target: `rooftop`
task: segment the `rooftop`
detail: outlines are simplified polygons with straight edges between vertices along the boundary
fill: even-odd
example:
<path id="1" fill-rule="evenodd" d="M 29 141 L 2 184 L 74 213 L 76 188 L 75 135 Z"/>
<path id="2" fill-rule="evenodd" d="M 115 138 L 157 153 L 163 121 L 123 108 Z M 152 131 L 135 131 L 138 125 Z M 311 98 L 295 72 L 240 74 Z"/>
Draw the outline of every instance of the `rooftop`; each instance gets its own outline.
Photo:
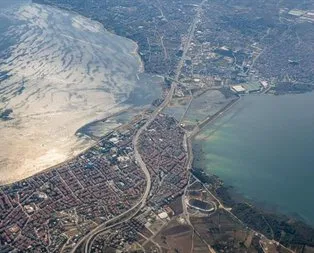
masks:
<path id="1" fill-rule="evenodd" d="M 247 90 L 241 85 L 235 85 L 231 87 L 232 90 L 239 93 L 241 92 L 245 92 Z"/>

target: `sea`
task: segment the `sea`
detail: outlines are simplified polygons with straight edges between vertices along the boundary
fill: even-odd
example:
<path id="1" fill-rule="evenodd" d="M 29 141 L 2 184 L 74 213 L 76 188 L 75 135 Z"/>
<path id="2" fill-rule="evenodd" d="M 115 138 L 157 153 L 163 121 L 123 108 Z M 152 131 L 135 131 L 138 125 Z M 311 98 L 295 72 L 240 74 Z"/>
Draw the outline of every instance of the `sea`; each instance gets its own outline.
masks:
<path id="1" fill-rule="evenodd" d="M 207 172 L 219 176 L 227 186 L 232 186 L 234 191 L 250 202 L 266 209 L 295 217 L 313 226 L 314 222 L 314 113 L 314 92 L 305 94 L 276 96 L 272 95 L 256 95 L 243 97 L 234 107 L 215 122 L 207 126 L 196 138 L 194 142 L 194 149 L 199 150 L 195 154 L 194 166 L 203 167 Z"/>
<path id="2" fill-rule="evenodd" d="M 163 77 L 145 73 L 140 56 L 137 51 L 138 47 L 134 41 L 114 34 L 107 30 L 103 24 L 74 12 L 65 10 L 48 5 L 36 4 L 29 0 L 0 0 L 0 138 L 1 142 L 0 151 L 0 184 L 10 183 L 25 178 L 77 155 L 84 150 L 94 144 L 95 140 L 84 134 L 76 134 L 78 130 L 93 122 L 101 122 L 101 120 L 126 109 L 132 109 L 141 110 L 150 108 L 153 101 L 161 96 L 162 92 Z M 104 134 L 112 129 L 106 124 L 92 128 L 97 130 L 97 134 Z M 2 112 L 7 110 L 11 111 L 9 118 L 2 118 Z M 120 122 L 114 122 L 111 126 L 116 127 Z M 125 122 L 132 119 L 127 115 Z"/>

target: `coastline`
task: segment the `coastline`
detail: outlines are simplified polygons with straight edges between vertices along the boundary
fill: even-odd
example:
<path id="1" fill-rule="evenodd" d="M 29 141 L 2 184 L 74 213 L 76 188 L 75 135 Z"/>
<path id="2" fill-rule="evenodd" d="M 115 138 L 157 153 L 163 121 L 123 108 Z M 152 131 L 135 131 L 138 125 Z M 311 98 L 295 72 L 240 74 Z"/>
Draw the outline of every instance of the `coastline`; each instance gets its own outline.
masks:
<path id="1" fill-rule="evenodd" d="M 287 218 L 301 222 L 313 228 L 314 228 L 314 225 L 306 221 L 302 216 L 297 213 L 286 213 L 281 210 L 279 206 L 272 205 L 266 202 L 263 202 L 247 197 L 237 189 L 234 185 L 225 183 L 223 179 L 214 173 L 210 173 L 205 169 L 202 168 L 205 166 L 193 166 L 194 173 L 198 174 L 202 174 L 202 177 L 206 178 L 210 178 L 210 184 L 216 184 L 217 187 L 220 188 L 219 193 L 216 195 L 228 206 L 232 206 L 237 203 L 245 203 L 262 211 L 269 213 L 276 214 L 279 216 L 286 216 Z M 202 150 L 198 150 L 193 152 L 201 155 L 195 156 L 194 154 L 194 158 L 201 160 L 200 156 L 202 156 L 206 153 Z M 193 150 L 200 148 L 193 145 Z"/>
<path id="2" fill-rule="evenodd" d="M 269 224 L 268 219 L 273 219 L 280 222 L 293 222 L 290 218 L 273 212 L 269 213 L 261 207 L 255 204 L 251 204 L 247 199 L 239 193 L 239 195 L 232 186 L 227 186 L 218 176 L 212 175 L 206 172 L 201 168 L 194 168 L 193 163 L 193 159 L 195 159 L 193 147 L 193 142 L 195 137 L 200 134 L 203 128 L 204 127 L 214 123 L 218 119 L 224 115 L 227 111 L 233 108 L 233 105 L 237 103 L 240 99 L 236 99 L 227 105 L 218 112 L 212 116 L 207 118 L 199 124 L 197 131 L 189 136 L 187 135 L 188 143 L 191 147 L 189 153 L 190 163 L 188 167 L 189 172 L 195 176 L 194 173 L 202 175 L 205 177 L 205 181 L 203 182 L 220 187 L 216 189 L 212 188 L 214 193 L 222 202 L 228 206 L 230 205 L 235 212 L 234 215 L 238 217 L 242 221 L 252 228 L 281 243 L 280 238 L 279 239 L 274 236 L 273 230 Z M 43 173 L 50 170 L 55 169 L 72 160 L 76 157 L 83 154 L 96 145 L 94 142 L 90 147 L 63 162 L 43 170 L 28 177 L 15 181 L 19 182 Z M 82 126 L 75 133 L 75 135 L 80 132 L 84 133 L 84 128 L 97 122 L 102 121 L 120 114 L 128 110 L 130 108 L 125 108 L 102 119 L 97 119 Z M 144 73 L 145 70 L 143 61 L 139 53 L 139 45 L 130 39 L 131 41 L 135 43 L 135 51 L 130 54 L 137 54 L 140 62 L 139 67 L 139 73 Z M 256 224 L 250 224 L 246 218 L 252 218 L 252 220 L 266 220 L 266 231 L 255 226 Z M 121 128 L 118 126 L 97 140 L 101 140 L 110 134 L 116 129 Z M 206 182 L 206 176 L 210 178 L 210 182 Z M 0 188 L 3 186 L 13 184 L 9 183 L 4 185 L 0 184 Z M 120 216 L 114 218 L 114 221 L 122 217 Z M 129 123 L 121 125 L 122 128 Z M 270 226 L 271 232 L 267 231 Z M 249 210 L 249 215 L 245 212 Z M 138 204 L 133 207 L 136 209 Z M 296 226 L 298 226 L 298 220 Z"/>
<path id="3" fill-rule="evenodd" d="M 138 43 L 126 37 L 123 37 L 135 44 L 135 48 L 133 52 L 131 53 L 134 55 L 138 57 L 139 63 L 139 67 L 138 72 L 140 73 L 144 73 L 145 71 L 144 61 L 143 61 L 141 57 L 140 53 L 139 49 L 140 50 Z M 118 35 L 114 34 L 117 36 L 120 36 Z"/>
<path id="4" fill-rule="evenodd" d="M 58 167 L 62 167 L 62 166 L 87 152 L 91 149 L 95 147 L 100 142 L 108 136 L 113 132 L 118 129 L 124 127 L 128 125 L 129 123 L 122 125 L 115 128 L 110 131 L 88 147 L 84 149 L 84 150 L 60 163 L 57 164 L 49 167 L 43 170 L 37 172 L 29 176 L 27 176 L 21 179 L 16 180 L 12 182 L 5 182 L 0 184 L 0 188 L 3 187 L 8 186 L 13 184 L 18 183 L 31 178 L 58 168 Z M 120 113 L 119 112 L 117 113 L 112 115 L 108 117 L 103 118 L 106 119 L 116 115 Z M 95 122 L 95 121 L 92 122 L 88 124 L 91 124 Z M 99 121 L 100 121 L 104 119 L 100 119 Z"/>
<path id="5" fill-rule="evenodd" d="M 198 147 L 199 144 L 195 144 L 195 138 L 201 135 L 205 128 L 210 126 L 216 122 L 216 121 L 225 116 L 226 113 L 233 110 L 235 105 L 242 102 L 241 101 L 241 97 L 232 101 L 219 111 L 210 117 L 205 119 L 199 123 L 195 130 L 193 130 L 189 137 L 192 138 L 192 146 L 194 155 L 194 159 L 196 159 L 200 162 L 200 166 L 201 168 L 205 167 L 205 160 L 204 156 L 207 152 L 202 150 L 202 147 Z M 219 176 L 214 173 L 207 172 L 204 168 L 204 172 L 210 176 L 217 177 L 223 183 L 226 188 L 233 191 L 229 193 L 236 202 L 237 200 L 253 204 L 259 208 L 264 209 L 271 212 L 278 212 L 288 216 L 292 218 L 297 218 L 304 222 L 306 220 L 301 217 L 303 216 L 296 213 L 288 213 L 282 212 L 278 206 L 269 204 L 265 202 L 266 203 L 250 198 L 246 197 L 236 189 L 235 189 L 234 185 L 230 184 L 225 184 Z M 270 94 L 266 94 L 266 96 L 276 96 L 291 95 L 295 94 L 282 94 L 278 95 Z M 220 128 L 226 123 L 222 123 L 223 125 L 219 125 L 219 129 Z M 195 160 L 193 162 L 193 168 L 195 165 Z M 255 94 L 259 96 L 264 94 Z M 307 225 L 313 226 L 313 224 L 309 224 Z"/>
<path id="6" fill-rule="evenodd" d="M 299 214 L 288 214 L 283 212 L 278 207 L 247 198 L 232 185 L 227 184 L 218 176 L 213 173 L 208 172 L 205 168 L 205 159 L 201 157 L 206 154 L 195 142 L 195 138 L 201 133 L 205 126 L 209 126 L 219 119 L 220 113 L 217 117 L 210 120 L 199 129 L 195 135 L 191 136 L 192 147 L 194 156 L 191 173 L 202 182 L 207 185 L 214 195 L 223 202 L 226 206 L 231 208 L 231 212 L 251 228 L 263 234 L 269 238 L 278 241 L 284 245 L 293 249 L 294 250 L 301 248 L 305 245 L 314 246 L 313 238 L 310 236 L 314 234 L 314 226 L 310 222 L 306 222 Z M 289 230 L 294 232 L 290 235 L 292 239 L 278 237 L 278 234 L 285 233 L 289 234 Z M 204 160 L 197 166 L 195 166 L 195 160 Z M 228 109 L 222 112 L 221 115 L 231 108 L 227 106 Z"/>
<path id="7" fill-rule="evenodd" d="M 79 156 L 85 153 L 96 145 L 94 142 L 93 144 L 86 148 L 82 151 L 75 155 L 70 157 L 62 162 L 46 168 L 47 169 L 41 170 L 36 172 L 31 175 L 26 176 L 26 174 L 24 177 L 14 180 L 6 180 L 1 182 L 0 187 L 0 188 L 2 187 L 9 186 L 13 184 L 18 183 L 31 178 L 58 168 L 74 159 Z M 102 138 L 104 138 L 108 135 L 106 135 Z M 111 132 L 107 133 L 110 134 Z"/>
<path id="8" fill-rule="evenodd" d="M 194 165 L 191 171 L 192 175 L 203 183 L 211 192 L 218 199 L 227 207 L 230 208 L 231 213 L 234 215 L 245 224 L 252 229 L 257 231 L 264 235 L 269 239 L 276 241 L 293 250 L 299 250 L 306 246 L 314 247 L 314 243 L 312 235 L 314 234 L 314 227 L 297 218 L 288 216 L 277 211 L 271 211 L 264 207 L 259 206 L 247 199 L 242 195 L 234 191 L 234 187 L 223 184 L 225 183 L 218 176 L 209 173 L 200 168 L 195 168 Z"/>
<path id="9" fill-rule="evenodd" d="M 125 112 L 126 112 L 132 108 L 130 106 L 129 108 L 125 108 L 120 110 L 116 112 L 114 112 L 107 116 L 103 118 L 94 120 L 85 124 L 78 129 L 76 130 L 75 135 L 77 135 L 81 134 L 89 137 L 90 138 L 94 138 L 94 136 L 91 136 L 85 133 L 85 129 L 89 127 L 94 124 L 97 124 L 99 122 L 104 122 L 109 119 L 116 116 L 123 114 Z"/>
<path id="10" fill-rule="evenodd" d="M 30 131 L 23 135 L 19 133 L 18 138 L 20 138 L 9 147 L 10 139 L 15 133 L 15 128 L 12 127 L 12 131 L 6 130 L 4 142 L 6 149 L 2 152 L 3 156 L 2 170 L 2 180 L 0 180 L 0 185 L 6 185 L 23 180 L 31 176 L 46 170 L 48 168 L 57 166 L 61 163 L 65 162 L 80 154 L 85 152 L 90 147 L 94 145 L 92 138 L 78 138 L 77 134 L 79 130 L 97 121 L 101 121 L 103 117 L 108 117 L 118 111 L 125 109 L 129 105 L 123 105 L 124 101 L 115 104 L 113 108 L 107 107 L 112 98 L 110 97 L 103 99 L 99 96 L 102 101 L 105 101 L 102 106 L 100 101 L 93 109 L 90 114 L 84 107 L 78 107 L 78 112 L 86 113 L 82 116 L 77 113 L 68 113 L 64 118 L 65 123 L 71 119 L 72 115 L 74 119 L 71 128 L 64 123 L 58 125 L 62 116 L 60 112 L 51 115 L 58 118 L 52 122 L 56 125 L 51 124 L 47 124 L 47 128 L 43 127 L 42 135 L 38 134 L 38 128 L 36 129 L 36 124 L 31 124 L 25 120 L 25 129 L 31 125 L 34 129 L 34 136 L 29 137 Z M 93 20 L 96 27 L 110 35 L 112 40 L 114 38 L 119 38 L 127 45 L 123 49 L 126 57 L 132 57 L 132 61 L 135 65 L 131 68 L 134 74 L 133 82 L 137 85 L 138 81 L 135 76 L 144 72 L 144 64 L 138 52 L 139 48 L 138 44 L 130 39 L 118 35 L 107 30 L 102 23 Z M 98 95 L 88 96 L 87 92 L 84 94 L 94 107 L 98 99 Z M 71 141 L 70 143 L 63 139 L 59 141 L 61 135 L 66 135 L 67 140 Z M 79 14 L 73 11 L 67 10 L 77 17 Z M 47 116 L 41 123 L 50 120 Z M 36 114 L 31 111 L 31 118 Z M 45 134 L 49 130 L 52 134 Z M 49 7 L 57 8 L 50 4 Z M 50 105 L 48 101 L 46 108 Z M 52 129 L 56 126 L 59 129 Z M 17 114 L 21 112 L 15 110 Z M 79 118 L 79 122 L 74 116 Z M 105 97 L 107 93 L 103 92 Z M 86 118 L 82 118 L 87 114 Z M 38 116 L 36 120 L 40 120 Z M 13 121 L 6 123 L 7 125 Z M 58 140 L 58 144 L 54 143 Z M 66 147 L 65 143 L 69 143 Z M 36 6 L 38 4 L 32 3 Z M 46 141 L 48 138 L 50 142 Z M 7 160 L 9 165 L 6 164 Z M 93 89 L 89 89 L 93 92 Z"/>

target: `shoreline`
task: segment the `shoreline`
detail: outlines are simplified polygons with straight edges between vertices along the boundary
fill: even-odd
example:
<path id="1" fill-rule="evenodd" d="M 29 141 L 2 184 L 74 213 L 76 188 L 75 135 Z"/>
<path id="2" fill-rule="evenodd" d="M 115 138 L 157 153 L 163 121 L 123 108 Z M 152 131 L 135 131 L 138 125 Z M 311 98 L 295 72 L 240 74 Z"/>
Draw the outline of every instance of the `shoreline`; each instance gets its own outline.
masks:
<path id="1" fill-rule="evenodd" d="M 227 112 L 233 108 L 233 105 L 240 101 L 240 98 L 234 100 L 229 103 L 223 108 L 218 112 L 212 116 L 207 118 L 195 127 L 199 128 L 196 132 L 192 131 L 192 134 L 187 136 L 188 141 L 190 142 L 191 148 L 191 153 L 190 157 L 191 161 L 191 165 L 189 170 L 192 175 L 194 175 L 193 172 L 194 168 L 193 163 L 195 157 L 193 149 L 194 144 L 193 142 L 195 137 L 202 132 L 203 129 L 210 124 L 212 124 L 218 119 L 223 116 Z M 66 163 L 78 157 L 94 147 L 97 143 L 117 129 L 124 126 L 130 124 L 128 123 L 117 127 L 110 131 L 105 135 L 100 137 L 99 140 L 94 143 L 83 151 L 68 159 L 63 162 L 59 163 L 55 165 L 40 171 L 26 178 L 20 179 L 15 182 L 10 183 L 6 184 L 0 184 L 0 187 L 13 184 L 41 174 L 51 170 L 56 169 Z M 102 119 L 95 120 L 84 125 L 75 131 L 75 135 L 80 132 L 84 134 L 84 129 L 93 124 L 121 114 L 131 108 L 127 108 L 121 110 L 106 117 Z M 139 68 L 139 73 L 144 73 L 145 71 L 144 63 L 139 53 L 139 45 L 134 41 L 128 38 L 122 37 L 128 39 L 135 44 L 135 49 L 130 54 L 136 54 L 140 61 Z M 205 174 L 210 177 L 214 177 L 217 182 L 221 183 L 224 188 L 226 189 L 225 193 L 229 194 L 230 198 L 234 201 L 234 196 L 230 193 L 230 189 L 235 189 L 228 186 L 224 186 L 223 180 L 221 180 L 218 176 L 214 175 L 210 176 L 206 171 L 202 169 Z M 259 210 L 260 208 L 254 204 L 248 208 L 256 208 Z M 225 201 L 221 196 L 217 195 L 220 200 Z M 250 204 L 239 202 L 239 204 L 250 205 Z M 277 211 L 273 214 L 277 216 Z M 278 219 L 281 217 L 278 213 Z M 242 195 L 239 195 L 240 200 Z M 105 26 L 99 22 L 103 27 Z M 214 194 L 218 194 L 215 191 Z M 264 210 L 261 208 L 262 212 Z M 245 200 L 245 197 L 242 198 Z"/>
<path id="2" fill-rule="evenodd" d="M 297 214 L 286 213 L 278 208 L 256 200 L 247 198 L 232 185 L 227 184 L 217 175 L 206 170 L 206 169 L 202 161 L 200 165 L 195 166 L 195 159 L 201 160 L 201 158 L 205 153 L 199 145 L 198 148 L 194 141 L 196 136 L 201 133 L 205 126 L 208 126 L 213 123 L 222 115 L 220 113 L 217 117 L 210 120 L 192 137 L 192 152 L 194 156 L 191 173 L 194 176 L 204 183 L 210 186 L 211 190 L 215 196 L 223 202 L 227 206 L 231 208 L 233 214 L 250 227 L 260 232 L 266 236 L 276 240 L 281 240 L 281 238 L 277 238 L 271 234 L 264 228 L 260 228 L 258 223 L 262 220 L 267 221 L 267 226 L 277 231 L 278 228 L 276 223 L 281 223 L 299 233 L 306 243 L 302 244 L 302 242 L 299 244 L 294 242 L 292 243 L 283 239 L 283 244 L 291 248 L 297 248 L 306 245 L 313 246 L 313 242 L 309 239 L 310 235 L 314 233 L 314 224 L 303 219 L 301 215 Z M 222 114 L 233 108 L 226 106 L 228 109 L 222 112 Z M 303 232 L 305 231 L 310 231 L 307 233 Z"/>
<path id="3" fill-rule="evenodd" d="M 85 134 L 82 136 L 78 136 L 79 131 L 89 126 L 98 121 L 102 121 L 104 116 L 103 114 L 107 114 L 103 106 L 101 115 L 96 115 L 88 122 L 88 118 L 83 125 L 77 124 L 75 126 L 71 132 L 72 135 L 70 137 L 76 142 L 83 142 L 84 146 L 79 146 L 74 148 L 74 145 L 70 144 L 69 145 L 71 149 L 68 153 L 62 153 L 65 154 L 61 159 L 57 158 L 51 162 L 44 159 L 44 166 L 40 165 L 24 167 L 15 162 L 17 170 L 10 170 L 10 168 L 3 166 L 3 180 L 0 180 L 0 186 L 9 185 L 26 179 L 37 174 L 59 166 L 68 161 L 74 158 L 87 151 L 90 147 L 94 146 L 96 139 L 91 136 Z M 140 74 L 144 72 L 144 64 L 139 53 L 139 45 L 134 41 L 128 38 L 120 36 L 106 29 L 104 25 L 100 22 L 91 18 L 86 17 L 69 9 L 67 11 L 71 13 L 76 16 L 81 16 L 88 19 L 93 21 L 97 26 L 101 27 L 100 29 L 112 36 L 112 38 L 117 37 L 124 40 L 127 45 L 126 49 L 125 56 L 132 55 L 134 63 L 136 65 L 134 71 L 136 75 Z M 127 110 L 133 106 L 124 105 L 121 109 L 119 104 L 116 104 L 113 108 L 109 109 L 109 116 L 105 115 L 105 118 L 110 118 L 110 117 Z M 60 10 L 62 9 L 52 5 L 48 5 L 46 6 Z M 32 161 L 32 156 L 25 157 Z M 12 152 L 13 155 L 18 153 L 16 148 L 14 153 Z M 39 146 L 38 150 L 43 150 L 43 148 Z M 32 4 L 37 5 L 42 5 L 36 3 L 32 2 Z M 87 143 L 86 140 L 91 141 L 90 143 Z M 28 146 L 29 150 L 33 147 Z M 136 79 L 135 83 L 139 83 Z M 4 159 L 6 153 L 4 151 Z M 128 108 L 124 107 L 128 106 Z M 22 161 L 21 156 L 20 159 Z M 9 172 L 13 171 L 13 173 Z"/>
<path id="4" fill-rule="evenodd" d="M 231 184 L 225 184 L 223 180 L 217 175 L 209 172 L 205 169 L 203 169 L 205 173 L 209 176 L 217 177 L 224 185 L 228 190 L 233 189 L 234 193 L 229 193 L 235 201 L 239 200 L 244 201 L 264 210 L 285 215 L 293 219 L 297 219 L 301 221 L 314 228 L 314 224 L 308 224 L 312 222 L 306 222 L 306 219 L 301 217 L 303 216 L 295 212 L 294 214 L 282 212 L 279 207 L 270 205 L 270 204 L 262 202 L 246 197 L 240 192 Z M 197 160 L 205 160 L 201 157 L 206 153 L 201 149 L 196 152 L 194 152 L 195 144 L 194 142 L 196 137 L 201 134 L 204 129 L 214 123 L 220 118 L 224 116 L 228 111 L 232 110 L 234 105 L 241 101 L 241 96 L 228 104 L 214 115 L 205 119 L 201 123 L 196 126 L 197 130 L 196 132 L 192 131 L 192 134 L 188 137 L 191 138 L 193 153 L 197 153 L 198 155 Z M 273 96 L 273 94 L 265 94 L 269 96 Z M 259 96 L 264 94 L 255 94 Z M 203 161 L 201 167 L 204 167 Z M 197 156 L 194 154 L 194 158 Z M 279 95 L 282 96 L 283 94 Z M 194 159 L 193 161 L 194 164 Z"/>
<path id="5" fill-rule="evenodd" d="M 109 135 L 114 131 L 129 124 L 128 122 L 127 124 L 119 126 L 113 129 L 93 143 L 93 144 L 88 147 L 81 152 L 69 158 L 62 162 L 55 165 L 49 167 L 43 170 L 37 172 L 31 175 L 21 179 L 17 180 L 13 182 L 3 183 L 0 184 L 0 188 L 2 187 L 9 186 L 13 184 L 22 182 L 23 181 L 39 175 L 50 171 L 54 169 L 58 169 L 58 167 L 60 167 L 65 164 L 89 151 L 89 150 L 93 148 L 101 141 Z M 108 118 L 107 116 L 105 119 Z"/>
<path id="6" fill-rule="evenodd" d="M 191 167 L 189 170 L 192 176 L 201 181 L 210 191 L 225 207 L 230 208 L 230 213 L 236 217 L 240 221 L 252 230 L 262 234 L 274 243 L 279 244 L 294 252 L 298 252 L 306 247 L 314 247 L 314 242 L 312 237 L 310 236 L 314 234 L 314 226 L 297 217 L 293 217 L 283 214 L 278 210 L 270 210 L 245 197 L 244 195 L 235 190 L 233 186 L 226 185 L 223 180 L 216 175 L 207 171 L 202 164 L 198 167 L 195 167 L 195 159 L 201 159 L 196 156 L 203 155 L 202 150 L 195 150 L 195 137 L 202 131 L 204 127 L 212 123 L 230 109 L 232 109 L 234 103 L 240 100 L 236 99 L 223 108 L 222 110 L 208 120 L 206 119 L 202 122 L 206 122 L 200 130 L 199 128 L 195 135 L 188 136 L 189 149 L 191 154 Z"/>
<path id="7" fill-rule="evenodd" d="M 81 135 L 88 136 L 90 138 L 96 138 L 93 136 L 91 136 L 85 133 L 85 129 L 89 127 L 94 124 L 96 124 L 100 122 L 104 122 L 109 119 L 113 117 L 118 116 L 132 109 L 132 107 L 128 107 L 130 108 L 125 108 L 120 110 L 120 111 L 112 113 L 109 115 L 103 118 L 94 120 L 90 122 L 85 124 L 78 129 L 76 131 L 74 135 L 83 134 Z M 101 136 L 100 138 L 102 138 Z"/>

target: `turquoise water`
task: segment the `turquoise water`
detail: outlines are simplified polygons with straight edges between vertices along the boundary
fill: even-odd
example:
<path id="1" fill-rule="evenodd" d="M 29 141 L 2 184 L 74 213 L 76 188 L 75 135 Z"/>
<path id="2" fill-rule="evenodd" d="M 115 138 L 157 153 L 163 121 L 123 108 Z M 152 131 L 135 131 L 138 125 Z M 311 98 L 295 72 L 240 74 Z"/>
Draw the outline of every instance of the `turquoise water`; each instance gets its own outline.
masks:
<path id="1" fill-rule="evenodd" d="M 208 171 L 219 176 L 226 184 L 234 187 L 236 191 L 253 202 L 284 213 L 300 217 L 307 223 L 314 225 L 314 104 L 314 93 L 309 94 L 277 96 L 253 96 L 245 97 L 231 110 L 213 124 L 206 127 L 202 133 L 195 140 L 194 147 L 201 148 L 203 152 L 197 152 L 194 166 L 203 166 Z"/>

